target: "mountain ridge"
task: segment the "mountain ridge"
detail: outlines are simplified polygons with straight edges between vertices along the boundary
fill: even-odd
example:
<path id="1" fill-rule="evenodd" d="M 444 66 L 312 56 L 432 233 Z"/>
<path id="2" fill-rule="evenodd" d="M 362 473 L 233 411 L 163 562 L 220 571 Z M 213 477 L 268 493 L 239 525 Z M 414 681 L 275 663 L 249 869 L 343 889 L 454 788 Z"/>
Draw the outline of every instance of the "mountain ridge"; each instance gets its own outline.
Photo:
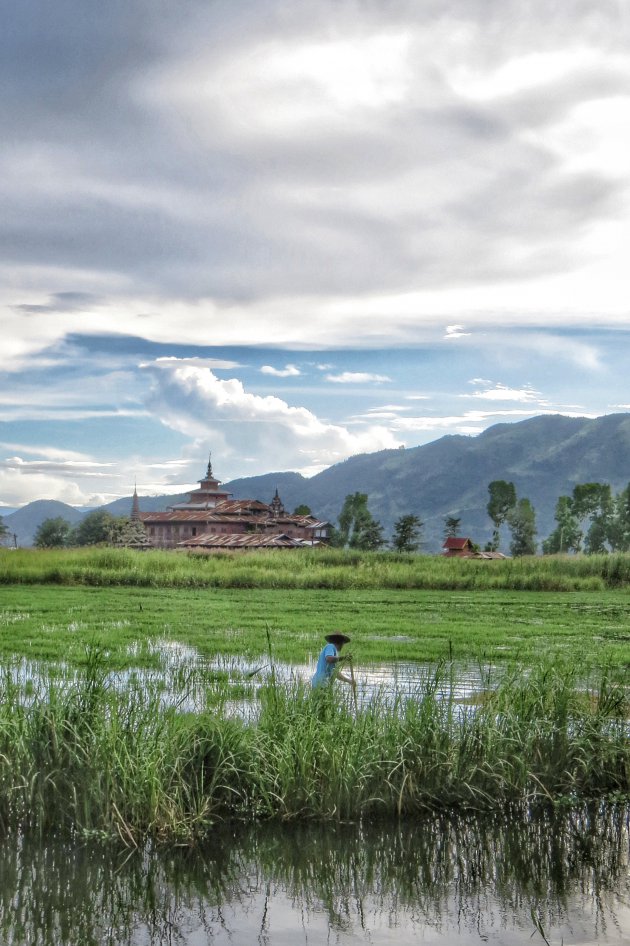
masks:
<path id="1" fill-rule="evenodd" d="M 437 553 L 441 547 L 444 518 L 449 515 L 461 517 L 460 533 L 483 545 L 491 537 L 492 525 L 486 512 L 488 483 L 497 478 L 513 481 L 519 498 L 529 498 L 536 510 L 539 542 L 553 530 L 555 505 L 559 496 L 569 494 L 577 483 L 597 481 L 608 482 L 616 493 L 627 486 L 630 476 L 630 414 L 619 413 L 595 418 L 569 418 L 562 415 L 542 415 L 519 422 L 496 424 L 476 436 L 448 435 L 417 447 L 386 450 L 353 456 L 324 470 L 308 479 L 296 472 L 279 472 L 232 480 L 222 485 L 237 498 L 254 498 L 269 502 L 277 488 L 286 508 L 292 511 L 298 504 L 307 504 L 317 516 L 335 523 L 347 493 L 367 492 L 370 510 L 389 536 L 397 518 L 409 512 L 424 521 L 424 550 Z M 33 506 L 48 502 L 40 499 L 3 518 L 10 531 L 17 533 L 20 544 L 29 545 L 36 530 Z M 186 497 L 182 493 L 139 498 L 142 511 L 157 511 Z M 100 507 L 116 515 L 130 514 L 131 495 Z M 61 515 L 74 523 L 85 514 L 56 501 L 55 509 L 70 509 L 73 519 L 60 510 L 40 519 Z M 28 518 L 29 529 L 23 528 L 21 517 Z"/>

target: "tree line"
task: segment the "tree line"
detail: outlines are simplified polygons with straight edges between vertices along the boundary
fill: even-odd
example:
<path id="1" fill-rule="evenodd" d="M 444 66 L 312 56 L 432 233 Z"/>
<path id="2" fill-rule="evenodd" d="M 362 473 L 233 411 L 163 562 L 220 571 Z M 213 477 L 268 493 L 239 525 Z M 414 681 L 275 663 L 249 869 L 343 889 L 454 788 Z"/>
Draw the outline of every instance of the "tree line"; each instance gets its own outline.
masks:
<path id="1" fill-rule="evenodd" d="M 630 550 L 630 484 L 616 495 L 609 484 L 595 482 L 575 485 L 571 495 L 558 497 L 555 510 L 555 528 L 542 543 L 542 554 L 575 553 L 597 554 Z M 405 514 L 396 519 L 391 539 L 385 539 L 383 525 L 370 513 L 367 493 L 355 492 L 346 496 L 336 524 L 330 526 L 329 543 L 333 547 L 372 551 L 388 546 L 396 552 L 416 552 L 422 547 L 424 522 L 416 514 Z M 96 510 L 86 515 L 75 527 L 61 517 L 44 520 L 37 529 L 33 544 L 38 548 L 71 547 L 101 544 L 142 548 L 149 545 L 142 522 L 126 517 L 115 517 L 105 510 Z M 496 479 L 488 485 L 489 498 L 486 509 L 493 527 L 491 540 L 485 545 L 484 551 L 500 551 L 502 529 L 510 533 L 509 551 L 512 556 L 534 555 L 538 552 L 535 508 L 528 498 L 518 498 L 514 483 Z M 444 539 L 460 535 L 461 518 L 450 514 L 444 518 Z M 0 516 L 0 542 L 5 541 L 11 534 Z M 311 514 L 309 506 L 299 505 L 295 514 Z"/>

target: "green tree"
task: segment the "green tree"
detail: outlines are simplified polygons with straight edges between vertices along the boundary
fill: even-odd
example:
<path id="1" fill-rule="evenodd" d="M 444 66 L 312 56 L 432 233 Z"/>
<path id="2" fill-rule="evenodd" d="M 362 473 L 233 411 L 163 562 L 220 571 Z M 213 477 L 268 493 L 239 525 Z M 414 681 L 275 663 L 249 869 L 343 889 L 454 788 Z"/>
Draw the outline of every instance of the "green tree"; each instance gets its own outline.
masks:
<path id="1" fill-rule="evenodd" d="M 490 498 L 487 507 L 487 512 L 494 525 L 492 540 L 490 544 L 490 550 L 495 551 L 499 548 L 500 540 L 500 528 L 505 523 L 510 512 L 516 505 L 516 491 L 513 483 L 502 480 L 491 481 L 488 487 Z"/>
<path id="2" fill-rule="evenodd" d="M 574 488 L 572 496 L 572 511 L 583 527 L 588 524 L 584 546 L 585 550 L 588 554 L 603 553 L 608 551 L 607 544 L 613 523 L 613 502 L 611 488 L 609 484 L 593 482 L 582 484 L 577 484 Z"/>
<path id="3" fill-rule="evenodd" d="M 421 530 L 424 524 L 417 515 L 409 514 L 401 517 L 397 520 L 394 526 L 394 532 L 392 540 L 392 545 L 395 550 L 399 552 L 415 552 L 419 548 L 421 540 Z"/>
<path id="4" fill-rule="evenodd" d="M 382 536 L 382 527 L 372 516 L 368 508 L 368 499 L 367 494 L 357 492 L 346 496 L 338 521 L 339 527 L 334 536 L 332 543 L 339 547 L 347 547 L 359 549 L 375 549 L 381 547 L 385 541 Z"/>
<path id="5" fill-rule="evenodd" d="M 2 517 L 0 515 L 0 542 L 2 542 L 10 533 L 8 528 Z"/>
<path id="6" fill-rule="evenodd" d="M 559 496 L 556 505 L 555 514 L 556 528 L 543 543 L 543 554 L 551 554 L 577 552 L 581 549 L 582 533 L 579 522 L 573 511 L 573 504 L 570 496 Z"/>
<path id="7" fill-rule="evenodd" d="M 612 551 L 630 551 L 630 483 L 627 487 L 614 497 L 613 504 L 613 512 L 610 520 L 608 538 Z"/>
<path id="8" fill-rule="evenodd" d="M 57 548 L 66 546 L 71 530 L 71 524 L 61 517 L 57 517 L 44 520 L 37 529 L 34 539 L 34 545 L 38 548 Z"/>
<path id="9" fill-rule="evenodd" d="M 68 538 L 68 544 L 79 546 L 83 546 L 94 545 L 110 541 L 110 533 L 114 518 L 109 512 L 102 510 L 95 510 L 85 516 L 73 530 Z"/>
<path id="10" fill-rule="evenodd" d="M 382 547 L 386 542 L 383 535 L 383 528 L 380 523 L 372 518 L 362 529 L 354 534 L 352 541 L 351 547 L 365 551 L 375 551 Z"/>
<path id="11" fill-rule="evenodd" d="M 294 515 L 303 516 L 308 516 L 313 514 L 310 508 L 307 504 L 301 504 L 296 507 L 294 511 Z"/>
<path id="12" fill-rule="evenodd" d="M 510 553 L 515 557 L 520 557 L 526 555 L 535 555 L 537 546 L 535 538 L 536 534 L 535 510 L 529 499 L 524 498 L 519 500 L 513 508 L 507 512 L 507 522 L 511 532 Z"/>
<path id="13" fill-rule="evenodd" d="M 443 535 L 445 539 L 450 538 L 458 537 L 461 518 L 453 516 L 447 516 L 444 521 L 445 523 Z"/>

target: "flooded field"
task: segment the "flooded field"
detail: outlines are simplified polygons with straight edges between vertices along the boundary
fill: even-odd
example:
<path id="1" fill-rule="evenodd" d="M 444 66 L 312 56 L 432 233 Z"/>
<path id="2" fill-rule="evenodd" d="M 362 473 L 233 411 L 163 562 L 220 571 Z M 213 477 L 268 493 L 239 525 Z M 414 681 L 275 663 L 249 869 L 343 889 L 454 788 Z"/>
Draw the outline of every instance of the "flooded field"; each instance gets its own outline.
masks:
<path id="1" fill-rule="evenodd" d="M 11 946 L 189 946 L 261 944 L 268 946 L 316 946 L 320 944 L 455 944 L 609 944 L 613 946 L 630 943 L 630 901 L 628 809 L 601 806 L 568 813 L 452 819 L 435 817 L 402 825 L 396 823 L 237 829 L 219 825 L 207 846 L 190 850 L 148 847 L 131 850 L 95 838 L 70 843 L 15 835 L 5 838 L 0 849 L 0 940 Z"/>
<path id="2" fill-rule="evenodd" d="M 224 710 L 239 716 L 251 717 L 256 714 L 256 696 L 259 689 L 275 681 L 281 684 L 309 683 L 315 670 L 315 660 L 301 664 L 237 657 L 201 657 L 194 648 L 167 640 L 156 640 L 144 645 L 152 657 L 158 657 L 158 667 L 145 668 L 141 666 L 108 672 L 104 678 L 106 685 L 122 690 L 134 687 L 160 691 L 164 705 L 176 705 L 184 711 L 201 711 L 217 703 L 217 694 L 225 696 L 222 705 Z M 375 698 L 387 701 L 406 699 L 420 694 L 434 681 L 438 665 L 426 662 L 408 661 L 385 662 L 354 667 L 358 705 L 368 703 Z M 496 686 L 503 672 L 495 666 L 458 662 L 448 666 L 440 665 L 439 693 L 465 705 L 473 704 L 488 689 Z M 83 672 L 61 662 L 50 664 L 21 658 L 7 663 L 3 668 L 2 673 L 28 697 L 43 692 L 51 679 L 71 684 L 81 678 Z M 130 663 L 143 655 L 138 647 L 129 651 Z"/>

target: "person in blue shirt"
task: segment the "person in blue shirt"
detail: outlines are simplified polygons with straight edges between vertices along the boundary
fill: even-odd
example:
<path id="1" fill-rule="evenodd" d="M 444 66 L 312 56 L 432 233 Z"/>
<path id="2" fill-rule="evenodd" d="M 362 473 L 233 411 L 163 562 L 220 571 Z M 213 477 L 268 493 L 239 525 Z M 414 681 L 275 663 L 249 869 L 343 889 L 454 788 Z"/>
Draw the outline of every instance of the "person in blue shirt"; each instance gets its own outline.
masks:
<path id="1" fill-rule="evenodd" d="M 335 632 L 325 636 L 326 643 L 319 656 L 315 673 L 312 679 L 312 688 L 318 688 L 330 684 L 333 679 L 339 679 L 354 686 L 354 680 L 338 671 L 338 666 L 342 661 L 351 659 L 351 655 L 341 655 L 341 651 L 344 645 L 350 642 L 350 637 L 340 632 Z"/>

